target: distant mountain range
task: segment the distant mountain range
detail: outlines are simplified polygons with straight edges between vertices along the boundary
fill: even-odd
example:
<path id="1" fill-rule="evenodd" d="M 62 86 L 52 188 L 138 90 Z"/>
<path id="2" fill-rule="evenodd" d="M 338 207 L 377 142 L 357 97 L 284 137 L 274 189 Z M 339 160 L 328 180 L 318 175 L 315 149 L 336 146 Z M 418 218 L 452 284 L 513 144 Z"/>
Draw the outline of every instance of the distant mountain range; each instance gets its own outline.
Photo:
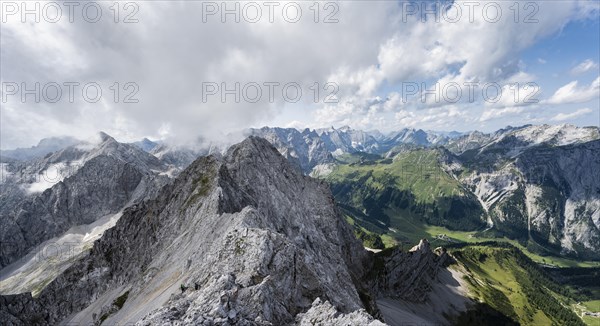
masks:
<path id="1" fill-rule="evenodd" d="M 482 230 L 521 241 L 525 245 L 542 247 L 542 252 L 600 260 L 600 174 L 593 171 L 600 171 L 600 134 L 597 127 L 577 127 L 570 125 L 526 125 L 519 127 L 508 127 L 492 133 L 472 132 L 467 133 L 426 131 L 418 129 L 405 129 L 384 134 L 380 132 L 355 130 L 349 127 L 323 129 L 265 128 L 245 130 L 245 135 L 264 138 L 277 148 L 280 153 L 304 173 L 329 180 L 340 203 L 356 209 L 353 218 L 377 225 L 382 223 L 393 228 L 393 221 L 417 214 L 426 223 L 465 231 Z M 212 154 L 218 157 L 226 152 L 228 145 L 205 143 L 191 148 L 145 139 L 131 144 L 114 146 L 122 150 L 106 154 L 103 145 L 107 140 L 116 143 L 110 136 L 102 134 L 102 145 L 92 145 L 69 138 L 44 139 L 34 148 L 2 151 L 1 171 L 3 183 L 1 211 L 6 215 L 31 193 L 40 192 L 77 172 L 80 166 L 96 156 L 123 157 L 120 161 L 148 173 L 175 176 L 199 156 Z M 410 185 L 397 181 L 408 173 L 422 175 L 424 170 L 436 172 L 435 179 L 417 178 Z M 41 175 L 50 171 L 60 171 L 60 180 L 49 180 Z M 393 203 L 394 196 L 403 198 L 403 208 L 398 212 L 398 203 Z M 5 227 L 3 231 L 14 236 L 20 233 Z M 104 213 L 113 213 L 124 206 L 120 204 Z M 65 226 L 76 225 L 79 218 L 71 217 L 72 223 Z M 373 172 L 379 170 L 387 171 L 383 177 Z M 143 161 L 142 165 L 130 165 L 134 161 Z M 365 179 L 357 179 L 355 175 L 363 175 Z M 375 205 L 375 210 L 365 209 Z M 131 200 L 119 199 L 123 203 Z"/>
<path id="2" fill-rule="evenodd" d="M 538 126 L 526 125 L 519 127 L 508 127 L 492 133 L 484 133 L 477 131 L 466 133 L 426 131 L 419 129 L 403 129 L 399 131 L 383 134 L 377 131 L 367 132 L 353 129 L 349 127 L 311 130 L 305 129 L 301 131 L 293 128 L 274 128 L 266 127 L 259 129 L 249 129 L 246 134 L 262 137 L 268 140 L 278 148 L 284 155 L 297 162 L 306 173 L 310 172 L 316 165 L 332 161 L 332 156 L 348 153 L 363 152 L 385 156 L 389 153 L 410 145 L 414 147 L 430 147 L 443 146 L 454 154 L 459 155 L 467 151 L 488 146 L 492 146 L 509 138 L 514 138 L 520 141 L 519 148 L 534 146 L 539 144 L 562 145 L 583 143 L 600 138 L 598 127 L 577 127 L 570 125 L 562 125 L 556 126 L 544 125 Z"/>
<path id="3" fill-rule="evenodd" d="M 10 150 L 0 150 L 0 158 L 3 160 L 28 160 L 45 156 L 49 153 L 62 149 L 80 142 L 79 140 L 71 137 L 55 137 L 51 138 L 46 138 L 41 140 L 38 145 L 27 148 L 21 148 Z"/>
<path id="4" fill-rule="evenodd" d="M 332 161 L 333 157 L 347 153 L 362 152 L 387 156 L 407 146 L 420 147 L 429 147 L 442 146 L 458 156 L 466 151 L 496 144 L 512 137 L 520 142 L 519 148 L 545 144 L 558 146 L 582 143 L 600 138 L 598 127 L 579 127 L 564 124 L 555 126 L 547 125 L 526 125 L 518 127 L 507 127 L 491 133 L 475 131 L 463 133 L 454 131 L 450 132 L 426 131 L 421 129 L 407 128 L 394 132 L 382 133 L 378 131 L 368 131 L 356 130 L 349 127 L 299 130 L 294 128 L 265 127 L 258 129 L 247 129 L 242 133 L 245 137 L 253 135 L 267 139 L 285 156 L 301 167 L 305 173 L 310 173 L 316 165 Z M 146 138 L 131 144 L 158 157 L 164 157 L 164 161 L 182 168 L 191 163 L 195 157 L 216 153 L 223 154 L 232 143 L 203 141 L 192 148 L 180 145 L 174 145 L 161 140 L 153 141 Z M 0 161 L 26 160 L 42 157 L 55 151 L 83 142 L 70 137 L 45 138 L 35 147 L 0 151 Z"/>

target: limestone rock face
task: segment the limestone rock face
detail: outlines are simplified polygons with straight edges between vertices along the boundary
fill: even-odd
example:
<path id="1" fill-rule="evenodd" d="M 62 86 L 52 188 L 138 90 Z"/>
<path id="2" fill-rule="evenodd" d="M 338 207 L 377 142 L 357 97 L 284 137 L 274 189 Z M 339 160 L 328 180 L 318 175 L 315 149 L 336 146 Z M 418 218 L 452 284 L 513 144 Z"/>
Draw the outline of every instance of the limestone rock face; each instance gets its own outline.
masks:
<path id="1" fill-rule="evenodd" d="M 561 146 L 546 145 L 535 147 L 520 148 L 514 143 L 516 138 L 507 138 L 503 144 L 495 144 L 492 150 L 482 150 L 476 157 L 476 162 L 499 162 L 504 165 L 500 168 L 478 167 L 476 171 L 461 179 L 472 190 L 488 213 L 489 226 L 515 238 L 528 239 L 549 248 L 559 248 L 563 254 L 592 260 L 600 258 L 600 174 L 594 173 L 600 169 L 600 140 L 595 140 Z M 499 148 L 506 152 L 502 158 L 498 158 Z M 506 157 L 510 154 L 515 157 Z"/>
<path id="2" fill-rule="evenodd" d="M 77 262 L 47 286 L 36 299 L 26 294 L 0 297 L 0 318 L 10 324 L 105 323 L 109 324 L 133 322 L 142 325 L 165 325 L 175 320 L 182 324 L 201 324 L 275 325 L 307 322 L 313 318 L 328 323 L 370 324 L 374 320 L 363 310 L 365 306 L 361 297 L 372 297 L 363 281 L 371 264 L 372 257 L 354 237 L 351 229 L 338 213 L 327 184 L 304 176 L 263 139 L 252 137 L 232 147 L 221 160 L 210 156 L 197 159 L 171 183 L 164 187 L 155 199 L 136 204 L 126 209 L 114 228 L 107 230 L 88 255 Z M 313 317 L 298 317 L 303 312 Z M 317 298 L 327 303 L 314 303 Z M 335 315 L 333 310 L 345 315 Z"/>
<path id="3" fill-rule="evenodd" d="M 6 266 L 26 254 L 40 243 L 62 234 L 74 226 L 89 224 L 105 216 L 114 214 L 133 203 L 154 196 L 162 186 L 168 182 L 169 178 L 160 174 L 166 170 L 166 166 L 153 156 L 131 145 L 119 143 L 108 135 L 101 133 L 101 143 L 94 145 L 77 144 L 66 148 L 40 159 L 26 162 L 17 162 L 8 167 L 11 173 L 2 182 L 0 213 L 3 215 L 0 221 L 0 268 Z"/>

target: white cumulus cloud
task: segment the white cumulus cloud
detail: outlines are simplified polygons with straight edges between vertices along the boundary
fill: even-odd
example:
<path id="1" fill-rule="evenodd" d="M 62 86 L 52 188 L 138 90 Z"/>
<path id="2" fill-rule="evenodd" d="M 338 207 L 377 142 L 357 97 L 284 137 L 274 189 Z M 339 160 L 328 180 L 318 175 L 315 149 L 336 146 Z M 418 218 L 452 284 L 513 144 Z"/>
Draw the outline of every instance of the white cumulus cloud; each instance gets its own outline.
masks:
<path id="1" fill-rule="evenodd" d="M 573 119 L 582 116 L 586 115 L 594 111 L 588 108 L 584 108 L 575 111 L 571 113 L 560 113 L 551 118 L 552 121 L 564 121 Z"/>
<path id="2" fill-rule="evenodd" d="M 576 75 L 578 75 L 584 73 L 588 71 L 596 70 L 599 68 L 598 63 L 597 63 L 590 59 L 588 59 L 582 62 L 571 70 L 571 74 Z"/>
<path id="3" fill-rule="evenodd" d="M 600 77 L 598 77 L 588 86 L 584 86 L 580 87 L 578 84 L 578 81 L 573 81 L 559 88 L 547 101 L 547 103 L 552 104 L 583 103 L 600 97 Z"/>

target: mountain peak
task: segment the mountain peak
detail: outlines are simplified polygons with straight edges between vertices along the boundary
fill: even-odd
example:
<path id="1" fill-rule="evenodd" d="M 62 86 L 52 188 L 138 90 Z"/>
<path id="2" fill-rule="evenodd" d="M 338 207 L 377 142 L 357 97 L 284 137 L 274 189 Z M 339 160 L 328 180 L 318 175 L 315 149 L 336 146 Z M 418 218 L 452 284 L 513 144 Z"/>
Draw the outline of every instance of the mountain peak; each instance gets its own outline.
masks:
<path id="1" fill-rule="evenodd" d="M 150 152 L 160 144 L 160 141 L 155 142 L 146 137 L 141 140 L 133 143 L 131 143 L 131 144 L 147 152 Z"/>
<path id="2" fill-rule="evenodd" d="M 260 156 L 265 157 L 276 157 L 278 161 L 285 160 L 285 159 L 274 146 L 273 144 L 268 141 L 264 138 L 257 136 L 250 136 L 246 138 L 246 139 L 239 143 L 230 147 L 227 152 L 227 155 L 230 159 L 238 157 L 243 153 L 247 156 L 254 157 Z"/>
<path id="3" fill-rule="evenodd" d="M 102 131 L 101 130 L 98 134 L 100 138 L 101 142 L 114 141 L 116 141 L 113 137 Z"/>
<path id="4" fill-rule="evenodd" d="M 430 245 L 427 239 L 424 238 L 420 240 L 419 244 L 418 244 L 410 249 L 409 252 L 431 252 Z"/>

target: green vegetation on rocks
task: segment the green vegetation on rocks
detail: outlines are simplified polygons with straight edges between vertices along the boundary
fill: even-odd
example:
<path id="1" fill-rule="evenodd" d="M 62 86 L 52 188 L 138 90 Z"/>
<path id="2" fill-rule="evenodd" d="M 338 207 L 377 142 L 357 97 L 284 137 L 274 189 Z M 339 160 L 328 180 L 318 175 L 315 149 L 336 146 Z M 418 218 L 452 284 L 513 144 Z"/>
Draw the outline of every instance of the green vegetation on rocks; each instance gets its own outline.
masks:
<path id="1" fill-rule="evenodd" d="M 570 309 L 569 304 L 574 301 L 574 293 L 558 284 L 540 267 L 532 261 L 518 249 L 507 243 L 490 242 L 479 244 L 463 244 L 452 246 L 449 250 L 453 257 L 464 266 L 467 271 L 465 279 L 469 285 L 471 295 L 480 302 L 484 302 L 494 311 L 499 312 L 515 323 L 523 325 L 585 325 L 581 318 Z M 473 310 L 460 317 L 464 321 L 472 320 Z M 481 315 L 484 311 L 476 311 Z"/>

